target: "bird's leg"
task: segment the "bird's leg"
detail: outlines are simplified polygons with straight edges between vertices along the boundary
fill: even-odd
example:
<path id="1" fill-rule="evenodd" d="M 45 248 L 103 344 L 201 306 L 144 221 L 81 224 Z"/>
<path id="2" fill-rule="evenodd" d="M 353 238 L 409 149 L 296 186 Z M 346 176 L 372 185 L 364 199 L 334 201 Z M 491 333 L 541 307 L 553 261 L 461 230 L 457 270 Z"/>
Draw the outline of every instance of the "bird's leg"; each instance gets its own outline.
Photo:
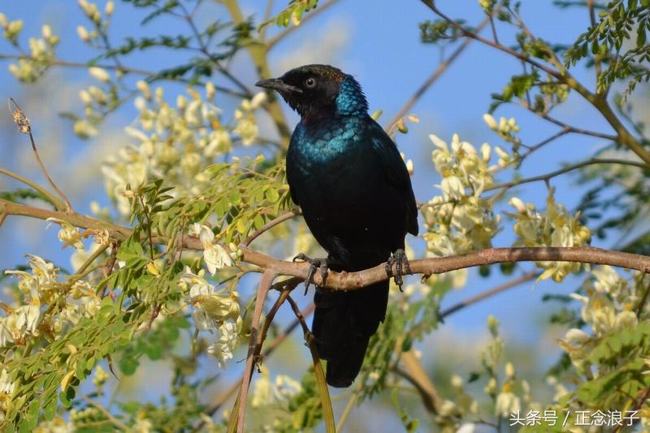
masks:
<path id="1" fill-rule="evenodd" d="M 389 257 L 386 263 L 385 269 L 387 274 L 389 278 L 393 277 L 395 282 L 398 286 L 401 292 L 402 290 L 403 281 L 402 276 L 411 272 L 410 265 L 407 257 L 403 249 L 398 249 Z M 395 266 L 396 273 L 393 273 L 393 266 Z"/>
<path id="2" fill-rule="evenodd" d="M 308 289 L 311 284 L 315 284 L 313 278 L 315 274 L 317 269 L 320 271 L 321 279 L 324 283 L 326 279 L 328 272 L 328 258 L 311 258 L 303 253 L 299 253 L 298 255 L 293 258 L 293 262 L 300 261 L 304 262 L 308 262 L 310 265 L 307 277 L 305 281 L 305 294 L 307 294 Z"/>

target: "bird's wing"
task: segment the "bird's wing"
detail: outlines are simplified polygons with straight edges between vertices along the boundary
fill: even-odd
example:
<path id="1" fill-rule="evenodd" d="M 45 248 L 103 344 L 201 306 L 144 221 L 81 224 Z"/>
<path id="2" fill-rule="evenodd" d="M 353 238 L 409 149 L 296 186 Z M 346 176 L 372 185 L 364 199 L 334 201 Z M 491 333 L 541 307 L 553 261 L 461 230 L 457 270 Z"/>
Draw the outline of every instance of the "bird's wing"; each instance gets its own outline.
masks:
<path id="1" fill-rule="evenodd" d="M 384 170 L 389 184 L 399 191 L 405 199 L 407 207 L 407 226 L 408 232 L 414 235 L 418 234 L 417 211 L 417 206 L 409 175 L 405 164 L 394 142 L 377 122 L 371 119 L 370 126 L 368 131 L 371 139 L 372 149 L 378 157 Z"/>

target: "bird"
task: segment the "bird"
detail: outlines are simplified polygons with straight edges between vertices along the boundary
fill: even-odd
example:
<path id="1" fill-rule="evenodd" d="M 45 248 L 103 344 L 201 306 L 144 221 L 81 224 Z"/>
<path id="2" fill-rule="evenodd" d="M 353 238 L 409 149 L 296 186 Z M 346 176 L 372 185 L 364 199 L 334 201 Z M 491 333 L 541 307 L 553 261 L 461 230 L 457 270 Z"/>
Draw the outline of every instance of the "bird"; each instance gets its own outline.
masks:
<path id="1" fill-rule="evenodd" d="M 314 237 L 327 253 L 327 259 L 312 259 L 303 254 L 296 256 L 311 263 L 307 287 L 315 269 L 338 271 L 361 271 L 386 262 L 386 273 L 401 286 L 401 274 L 409 265 L 404 252 L 406 233 L 418 234 L 417 206 L 408 170 L 395 143 L 383 129 L 368 113 L 368 103 L 360 85 L 354 77 L 331 65 L 311 64 L 291 69 L 282 76 L 256 82 L 257 86 L 278 92 L 290 107 L 301 116 L 292 134 L 286 156 L 286 174 L 292 201 L 301 208 L 304 219 Z M 349 387 L 360 372 L 370 339 L 386 315 L 390 279 L 355 290 L 345 291 L 330 291 L 317 287 L 314 297 L 315 309 L 311 330 L 319 356 L 326 361 L 326 382 L 333 387 Z"/>

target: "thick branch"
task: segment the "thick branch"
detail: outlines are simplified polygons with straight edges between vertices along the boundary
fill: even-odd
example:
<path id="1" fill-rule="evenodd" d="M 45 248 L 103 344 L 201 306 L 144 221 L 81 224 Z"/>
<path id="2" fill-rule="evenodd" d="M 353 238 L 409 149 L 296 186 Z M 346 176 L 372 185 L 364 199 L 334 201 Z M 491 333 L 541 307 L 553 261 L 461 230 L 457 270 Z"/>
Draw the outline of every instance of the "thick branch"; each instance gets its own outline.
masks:
<path id="1" fill-rule="evenodd" d="M 589 247 L 518 247 L 513 248 L 491 248 L 462 255 L 414 260 L 410 262 L 411 274 L 432 275 L 472 267 L 500 263 L 542 261 L 584 263 L 615 266 L 650 273 L 650 257 L 642 255 Z M 68 213 L 37 208 L 0 199 L 0 214 L 26 216 L 44 220 L 54 218 L 65 221 L 77 227 L 98 230 L 107 230 L 114 238 L 123 239 L 131 235 L 131 229 L 81 215 L 73 212 Z M 334 290 L 353 290 L 388 279 L 384 263 L 366 270 L 357 272 L 330 272 L 324 282 L 319 274 L 314 276 L 314 282 L 318 285 Z M 243 262 L 255 265 L 280 275 L 291 276 L 306 279 L 309 271 L 309 264 L 284 261 L 244 246 L 240 246 Z M 187 249 L 203 250 L 199 238 L 184 236 L 183 247 Z M 163 243 L 164 239 L 154 238 L 154 242 Z"/>
<path id="2" fill-rule="evenodd" d="M 246 47 L 255 66 L 260 79 L 266 79 L 271 78 L 271 73 L 267 57 L 268 49 L 266 45 L 257 41 L 253 41 Z M 290 133 L 286 120 L 276 96 L 271 94 L 268 103 L 265 108 L 275 124 L 281 137 L 285 148 L 288 144 Z M 228 11 L 234 23 L 238 25 L 245 22 L 244 16 L 239 4 L 236 0 L 224 0 L 223 4 Z"/>
<path id="3" fill-rule="evenodd" d="M 513 248 L 490 248 L 462 255 L 414 260 L 410 261 L 411 274 L 432 275 L 477 266 L 501 263 L 540 261 L 588 263 L 592 264 L 607 265 L 637 270 L 646 273 L 650 272 L 650 257 L 642 255 L 607 250 L 589 247 L 517 247 Z M 334 290 L 352 290 L 361 288 L 387 279 L 385 263 L 366 270 L 357 272 L 329 273 L 324 283 L 319 274 L 314 276 L 315 284 Z M 279 274 L 298 277 L 306 279 L 310 264 L 281 261 L 259 252 L 248 249 L 243 249 L 243 261 L 265 268 L 274 268 Z"/>

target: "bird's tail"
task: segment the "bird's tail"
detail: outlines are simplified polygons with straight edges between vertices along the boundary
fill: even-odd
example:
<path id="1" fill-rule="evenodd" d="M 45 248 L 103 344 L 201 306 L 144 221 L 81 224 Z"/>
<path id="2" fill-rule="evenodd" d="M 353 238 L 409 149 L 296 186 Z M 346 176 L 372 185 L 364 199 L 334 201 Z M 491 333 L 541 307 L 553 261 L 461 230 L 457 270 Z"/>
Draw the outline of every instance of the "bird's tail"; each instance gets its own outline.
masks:
<path id="1" fill-rule="evenodd" d="M 315 338 L 319 356 L 327 361 L 327 367 L 326 380 L 329 385 L 335 387 L 346 387 L 350 386 L 360 371 L 370 337 L 375 333 L 380 322 L 384 320 L 387 306 L 389 287 L 389 281 L 383 281 L 364 288 L 348 292 L 331 292 L 317 291 L 314 300 L 316 306 L 312 329 Z"/>

